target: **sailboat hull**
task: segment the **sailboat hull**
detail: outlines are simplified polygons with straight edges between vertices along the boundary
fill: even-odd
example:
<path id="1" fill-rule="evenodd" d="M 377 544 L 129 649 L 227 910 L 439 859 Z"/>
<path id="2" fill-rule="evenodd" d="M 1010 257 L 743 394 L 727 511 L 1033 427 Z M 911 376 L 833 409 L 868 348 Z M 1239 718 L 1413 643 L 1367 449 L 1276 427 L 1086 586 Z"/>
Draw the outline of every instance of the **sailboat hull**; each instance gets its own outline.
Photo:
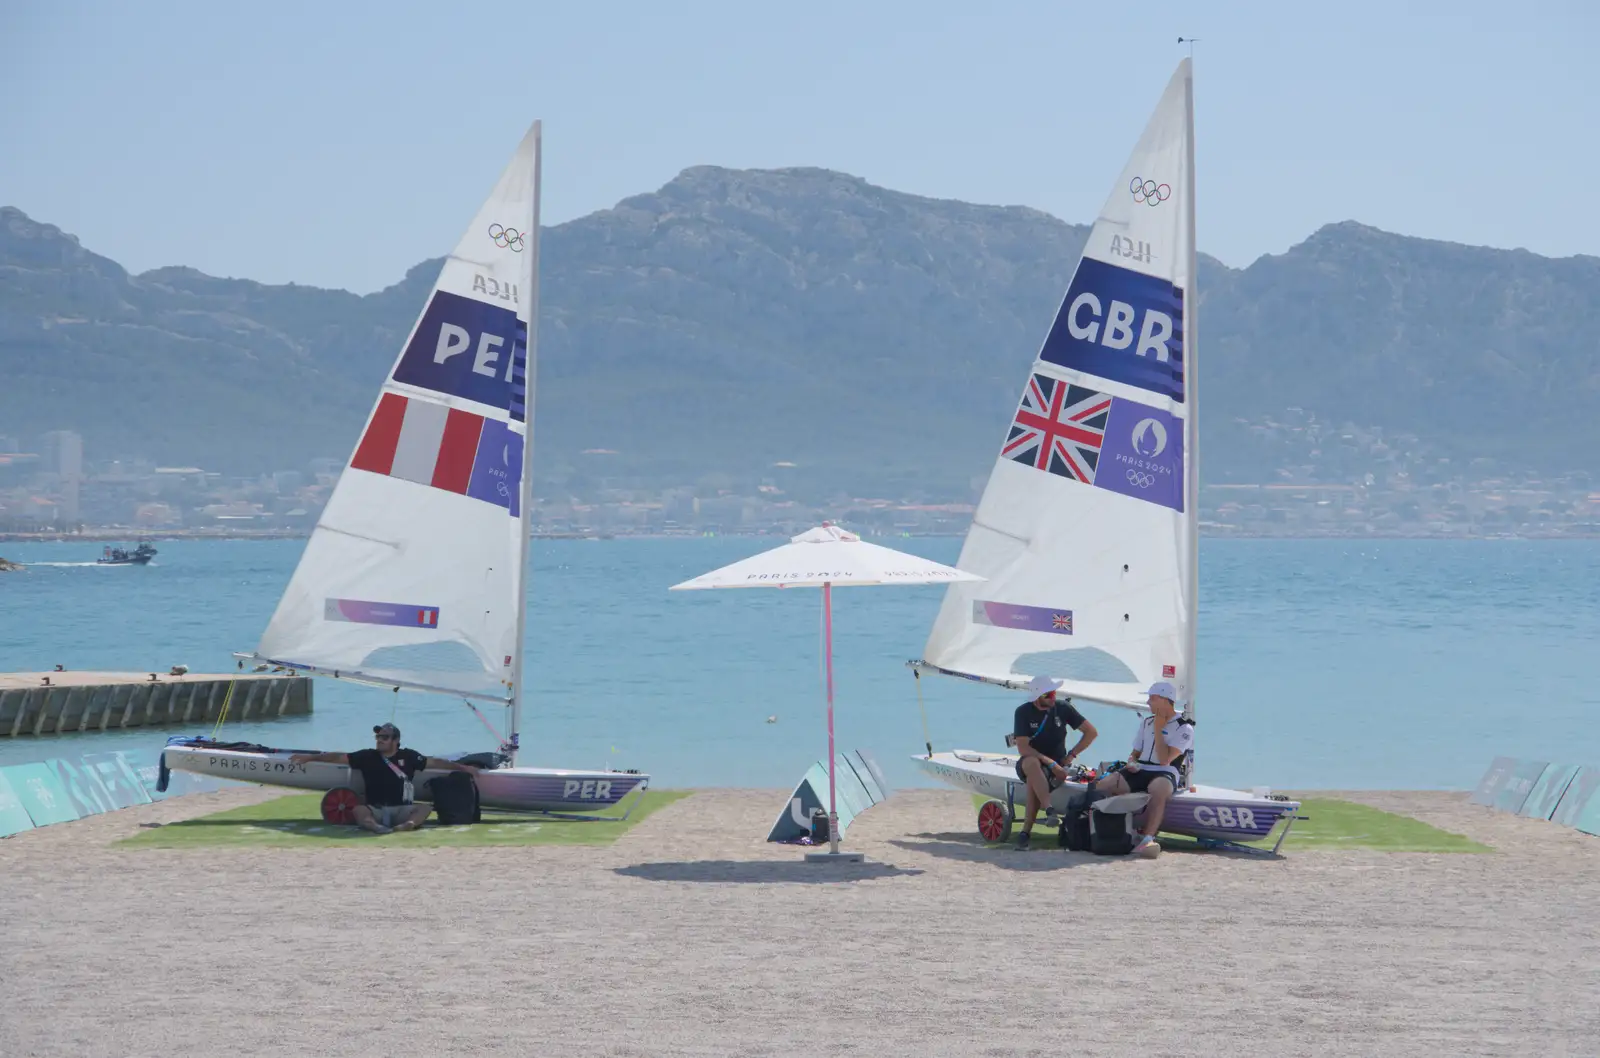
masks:
<path id="1" fill-rule="evenodd" d="M 1300 807 L 1299 803 L 1225 788 L 1200 785 L 1171 797 L 1164 813 L 1160 831 L 1209 841 L 1240 843 L 1268 838 L 1280 822 L 1293 817 Z M 1019 811 L 1026 801 L 1025 786 L 1015 778 L 1016 756 L 958 750 L 911 758 L 924 774 L 954 788 L 1016 805 Z M 1084 784 L 1068 782 L 1054 794 L 1063 804 L 1070 793 L 1082 789 Z"/>
<path id="2" fill-rule="evenodd" d="M 518 767 L 479 771 L 476 779 L 482 807 L 507 811 L 580 812 L 601 810 L 614 806 L 629 794 L 648 787 L 649 776 L 635 772 Z M 289 756 L 303 750 L 232 750 L 198 746 L 169 745 L 163 752 L 166 768 L 219 778 L 312 791 L 348 787 L 363 793 L 362 777 L 347 766 L 327 763 L 292 764 Z M 447 773 L 431 769 L 418 774 L 415 785 L 420 794 L 427 780 Z"/>

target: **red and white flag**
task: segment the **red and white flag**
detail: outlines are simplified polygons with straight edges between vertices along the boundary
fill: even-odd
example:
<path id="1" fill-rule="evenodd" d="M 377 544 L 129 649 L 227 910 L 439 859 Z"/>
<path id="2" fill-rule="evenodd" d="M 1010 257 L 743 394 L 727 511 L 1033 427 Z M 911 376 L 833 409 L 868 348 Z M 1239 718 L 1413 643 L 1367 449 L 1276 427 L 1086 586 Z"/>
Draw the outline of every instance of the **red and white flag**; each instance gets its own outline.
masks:
<path id="1" fill-rule="evenodd" d="M 429 401 L 388 392 L 383 394 L 351 462 L 352 468 L 401 479 L 478 499 L 507 508 L 515 516 L 518 512 L 523 438 L 501 421 Z"/>

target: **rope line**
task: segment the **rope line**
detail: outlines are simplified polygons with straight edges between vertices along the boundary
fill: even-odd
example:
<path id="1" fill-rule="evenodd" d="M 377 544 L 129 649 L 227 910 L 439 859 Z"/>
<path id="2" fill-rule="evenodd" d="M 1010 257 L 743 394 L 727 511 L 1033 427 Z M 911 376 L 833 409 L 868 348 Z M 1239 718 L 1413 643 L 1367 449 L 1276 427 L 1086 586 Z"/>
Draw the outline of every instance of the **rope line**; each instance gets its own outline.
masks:
<path id="1" fill-rule="evenodd" d="M 931 740 L 921 684 L 920 670 L 912 669 L 916 685 L 916 691 L 919 710 L 924 734 L 927 757 L 931 759 L 933 752 L 931 744 Z"/>
<path id="2" fill-rule="evenodd" d="M 229 711 L 233 695 L 238 681 L 234 679 L 229 681 L 229 687 L 211 736 L 212 741 L 217 741 Z"/>
<path id="3" fill-rule="evenodd" d="M 487 719 L 483 713 L 468 699 L 463 699 L 463 703 L 475 714 L 480 721 L 496 740 L 496 743 L 504 747 L 506 740 Z"/>

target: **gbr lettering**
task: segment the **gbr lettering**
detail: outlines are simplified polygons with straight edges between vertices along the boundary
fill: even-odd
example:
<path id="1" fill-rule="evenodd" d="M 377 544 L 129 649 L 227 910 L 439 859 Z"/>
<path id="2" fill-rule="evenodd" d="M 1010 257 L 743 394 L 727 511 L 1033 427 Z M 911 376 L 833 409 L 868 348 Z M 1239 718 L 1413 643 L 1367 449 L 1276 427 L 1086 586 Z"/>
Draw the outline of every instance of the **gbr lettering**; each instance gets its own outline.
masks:
<path id="1" fill-rule="evenodd" d="M 1248 807 L 1221 805 L 1217 806 L 1199 805 L 1194 810 L 1195 820 L 1203 826 L 1233 829 L 1254 830 L 1256 826 L 1253 811 Z"/>
<path id="2" fill-rule="evenodd" d="M 1184 399 L 1184 291 L 1169 280 L 1086 255 L 1080 262 L 1050 332 L 1039 354 L 1041 360 L 1096 377 L 1128 384 L 1182 403 Z M 1143 256 L 1143 244 L 1123 239 L 1113 248 L 1120 257 L 1125 250 Z"/>
<path id="3" fill-rule="evenodd" d="M 1067 314 L 1068 332 L 1074 338 L 1092 343 L 1096 342 L 1108 349 L 1125 350 L 1135 344 L 1134 325 L 1136 314 L 1132 305 L 1120 300 L 1110 300 L 1109 309 L 1103 307 L 1100 297 L 1092 291 L 1083 291 L 1072 301 Z M 1153 308 L 1146 308 L 1140 321 L 1135 356 L 1151 356 L 1164 363 L 1171 359 L 1167 342 L 1173 337 L 1173 321 L 1170 315 Z"/>

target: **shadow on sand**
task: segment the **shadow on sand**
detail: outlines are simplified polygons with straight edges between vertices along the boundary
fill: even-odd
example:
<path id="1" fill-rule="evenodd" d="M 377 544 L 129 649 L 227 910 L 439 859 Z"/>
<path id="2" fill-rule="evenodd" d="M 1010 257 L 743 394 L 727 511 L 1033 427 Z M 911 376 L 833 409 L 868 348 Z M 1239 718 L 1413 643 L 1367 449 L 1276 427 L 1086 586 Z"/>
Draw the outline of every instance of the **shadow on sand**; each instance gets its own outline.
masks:
<path id="1" fill-rule="evenodd" d="M 1035 831 L 1033 849 L 1020 853 L 1012 842 L 989 844 L 967 832 L 920 833 L 905 839 L 892 839 L 889 843 L 900 848 L 944 859 L 987 864 L 1004 869 L 1029 872 L 1056 871 L 1085 865 L 1103 859 L 1088 853 L 1072 852 L 1059 848 L 1054 831 Z"/>
<path id="2" fill-rule="evenodd" d="M 1013 843 L 986 843 L 967 832 L 921 833 L 909 839 L 895 839 L 888 842 L 896 847 L 945 859 L 988 864 L 1008 870 L 1033 872 L 1061 870 L 1101 862 L 1116 862 L 1129 857 L 1098 856 L 1088 852 L 1075 852 L 1059 848 L 1056 831 L 1035 831 L 1033 848 L 1026 852 L 1019 852 Z M 1262 850 L 1238 850 L 1219 848 L 1205 848 L 1189 838 L 1162 835 L 1159 840 L 1163 855 L 1199 855 L 1249 861 L 1280 862 L 1284 857 Z"/>
<path id="3" fill-rule="evenodd" d="M 652 881 L 718 883 L 842 883 L 923 874 L 923 870 L 899 868 L 893 865 L 869 861 L 858 863 L 815 863 L 797 860 L 746 861 L 707 860 L 701 861 L 645 863 L 616 868 L 614 874 Z"/>

